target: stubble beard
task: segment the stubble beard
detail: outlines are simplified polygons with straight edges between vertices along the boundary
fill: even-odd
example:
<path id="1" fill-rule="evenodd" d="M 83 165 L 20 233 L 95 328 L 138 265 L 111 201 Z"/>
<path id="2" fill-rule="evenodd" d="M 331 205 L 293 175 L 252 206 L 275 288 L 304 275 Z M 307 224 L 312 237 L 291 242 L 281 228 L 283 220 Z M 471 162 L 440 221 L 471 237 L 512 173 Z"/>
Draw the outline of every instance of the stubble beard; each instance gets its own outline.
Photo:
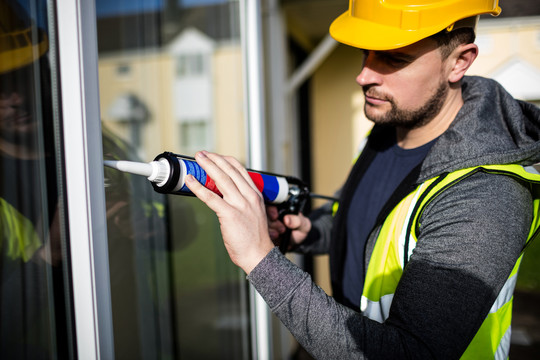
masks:
<path id="1" fill-rule="evenodd" d="M 366 102 L 364 109 L 367 118 L 377 124 L 399 127 L 407 129 L 413 129 L 418 128 L 430 122 L 441 111 L 448 93 L 449 87 L 447 83 L 441 82 L 438 88 L 426 102 L 419 108 L 411 110 L 403 109 L 398 106 L 394 98 L 388 95 L 382 95 L 377 93 L 377 91 L 367 86 L 363 88 L 364 94 L 366 94 L 385 99 L 391 105 L 391 109 L 385 113 L 377 115 L 370 113 L 369 108 L 370 105 Z"/>

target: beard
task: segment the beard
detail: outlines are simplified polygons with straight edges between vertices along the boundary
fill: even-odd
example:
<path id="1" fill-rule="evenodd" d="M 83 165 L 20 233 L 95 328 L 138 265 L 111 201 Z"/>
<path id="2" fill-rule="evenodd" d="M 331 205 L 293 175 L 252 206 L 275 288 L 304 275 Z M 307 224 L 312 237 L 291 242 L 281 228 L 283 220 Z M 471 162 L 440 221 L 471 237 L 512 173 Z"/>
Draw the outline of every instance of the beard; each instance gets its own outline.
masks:
<path id="1" fill-rule="evenodd" d="M 368 95 L 383 99 L 389 102 L 391 106 L 390 110 L 383 114 L 378 115 L 370 114 L 368 107 L 370 106 L 367 102 L 364 106 L 364 110 L 367 118 L 377 124 L 386 125 L 408 129 L 413 129 L 418 128 L 430 122 L 440 111 L 443 105 L 449 90 L 448 84 L 442 81 L 436 90 L 424 104 L 417 109 L 409 110 L 400 108 L 393 97 L 389 95 L 380 94 L 375 90 L 369 86 L 363 87 L 363 92 Z"/>

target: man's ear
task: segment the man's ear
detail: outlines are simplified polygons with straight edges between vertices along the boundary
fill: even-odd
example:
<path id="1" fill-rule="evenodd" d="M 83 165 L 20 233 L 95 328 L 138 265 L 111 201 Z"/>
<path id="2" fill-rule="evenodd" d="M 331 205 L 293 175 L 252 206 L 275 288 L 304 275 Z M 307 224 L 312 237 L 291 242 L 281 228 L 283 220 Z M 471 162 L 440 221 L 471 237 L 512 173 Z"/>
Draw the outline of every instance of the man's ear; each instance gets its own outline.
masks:
<path id="1" fill-rule="evenodd" d="M 476 44 L 470 43 L 472 44 L 463 44 L 456 47 L 448 59 L 451 67 L 448 79 L 449 83 L 455 83 L 461 80 L 474 61 L 478 55 L 478 48 Z"/>

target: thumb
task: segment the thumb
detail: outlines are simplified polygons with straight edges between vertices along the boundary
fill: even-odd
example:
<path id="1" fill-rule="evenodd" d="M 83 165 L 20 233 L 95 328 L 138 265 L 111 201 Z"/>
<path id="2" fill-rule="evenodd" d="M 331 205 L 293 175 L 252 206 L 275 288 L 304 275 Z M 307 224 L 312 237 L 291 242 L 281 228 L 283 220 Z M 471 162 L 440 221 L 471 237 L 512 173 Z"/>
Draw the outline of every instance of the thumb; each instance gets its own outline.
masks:
<path id="1" fill-rule="evenodd" d="M 291 214 L 289 214 L 284 217 L 284 223 L 288 228 L 305 233 L 309 232 L 311 228 L 311 223 L 308 218 L 307 218 L 301 214 L 297 215 Z"/>

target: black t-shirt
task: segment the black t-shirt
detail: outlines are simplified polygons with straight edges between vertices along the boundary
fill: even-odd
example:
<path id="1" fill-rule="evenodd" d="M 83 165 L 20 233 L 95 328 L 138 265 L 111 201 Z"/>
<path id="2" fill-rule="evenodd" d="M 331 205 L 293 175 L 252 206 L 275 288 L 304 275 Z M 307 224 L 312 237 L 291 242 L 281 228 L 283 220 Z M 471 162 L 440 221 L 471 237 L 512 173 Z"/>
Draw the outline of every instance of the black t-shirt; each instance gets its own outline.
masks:
<path id="1" fill-rule="evenodd" d="M 395 139 L 388 139 L 388 143 L 383 145 L 359 183 L 354 194 L 347 216 L 347 249 L 345 257 L 344 272 L 342 281 L 343 289 L 344 303 L 350 307 L 355 308 L 359 307 L 364 284 L 365 272 L 364 256 L 366 241 L 376 222 L 380 212 L 393 193 L 406 176 L 419 164 L 423 161 L 434 141 L 413 149 L 404 149 L 398 146 Z"/>

